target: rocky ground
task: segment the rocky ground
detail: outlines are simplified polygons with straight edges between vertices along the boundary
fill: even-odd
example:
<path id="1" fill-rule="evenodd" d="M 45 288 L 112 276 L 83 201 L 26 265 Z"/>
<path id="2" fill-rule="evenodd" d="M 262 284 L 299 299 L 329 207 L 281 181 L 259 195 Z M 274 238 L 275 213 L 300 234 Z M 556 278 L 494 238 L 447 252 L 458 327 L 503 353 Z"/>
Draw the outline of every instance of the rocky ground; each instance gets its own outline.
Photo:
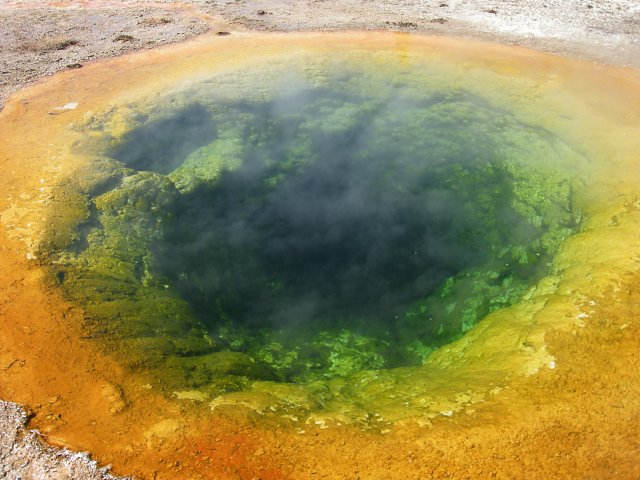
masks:
<path id="1" fill-rule="evenodd" d="M 0 401 L 0 475 L 4 478 L 12 480 L 25 479 L 46 479 L 50 480 L 85 479 L 116 480 L 113 476 L 108 473 L 108 468 L 99 468 L 94 460 L 93 462 L 86 453 L 77 453 L 50 447 L 43 443 L 41 435 L 37 432 L 23 428 L 28 420 L 28 414 L 19 406 L 10 402 Z"/>
<path id="2" fill-rule="evenodd" d="M 509 44 L 518 44 L 559 54 L 566 54 L 595 61 L 640 68 L 640 4 L 634 0 L 495 0 L 491 1 L 473 0 L 398 0 L 382 2 L 366 2 L 362 0 L 309 0 L 294 2 L 279 0 L 191 0 L 180 4 L 168 1 L 74 1 L 10 0 L 0 3 L 0 108 L 11 93 L 23 86 L 64 69 L 80 68 L 88 62 L 133 51 L 188 39 L 210 30 L 233 32 L 245 29 L 286 31 L 305 30 L 378 29 L 452 35 L 493 40 Z M 114 478 L 84 455 L 45 446 L 38 435 L 26 428 L 28 416 L 20 407 L 7 402 L 0 402 L 0 476 L 11 479 L 101 479 Z M 544 432 L 530 441 L 546 439 Z M 620 425 L 630 420 L 621 416 Z"/>
<path id="3" fill-rule="evenodd" d="M 640 4 L 631 0 L 592 1 L 588 0 L 494 0 L 490 2 L 478 0 L 399 0 L 383 2 L 367 2 L 363 0 L 308 0 L 297 2 L 278 0 L 192 0 L 179 3 L 167 0 L 83 1 L 10 0 L 0 3 L 0 108 L 9 94 L 21 86 L 62 69 L 77 68 L 88 62 L 145 48 L 151 48 L 193 37 L 210 29 L 221 30 L 249 29 L 271 31 L 334 30 L 388 30 L 451 35 L 492 40 L 614 64 L 640 67 Z"/>
<path id="4" fill-rule="evenodd" d="M 164 8 L 132 7 L 124 9 L 108 8 L 94 9 L 52 8 L 31 8 L 11 9 L 6 5 L 0 7 L 0 107 L 10 93 L 26 84 L 64 69 L 80 68 L 87 62 L 102 58 L 114 56 L 145 48 L 151 48 L 193 37 L 208 30 L 209 25 L 202 19 Z"/>

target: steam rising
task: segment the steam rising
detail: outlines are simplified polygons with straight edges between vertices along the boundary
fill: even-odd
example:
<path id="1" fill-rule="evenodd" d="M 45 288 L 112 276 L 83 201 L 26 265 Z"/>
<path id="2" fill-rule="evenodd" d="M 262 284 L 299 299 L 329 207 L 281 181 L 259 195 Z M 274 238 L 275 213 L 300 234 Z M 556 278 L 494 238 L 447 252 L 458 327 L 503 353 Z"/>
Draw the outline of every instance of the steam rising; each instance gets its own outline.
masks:
<path id="1" fill-rule="evenodd" d="M 247 78 L 224 77 L 168 95 L 146 118 L 132 110 L 142 124 L 119 140 L 108 137 L 107 155 L 119 160 L 113 167 L 121 181 L 95 199 L 95 216 L 79 264 L 94 251 L 110 266 L 114 252 L 128 269 L 127 288 L 139 289 L 139 307 L 131 308 L 129 296 L 115 304 L 111 274 L 95 288 L 113 314 L 109 319 L 125 334 L 180 370 L 189 386 L 209 384 L 225 372 L 234 377 L 214 388 L 241 388 L 235 361 L 247 368 L 249 378 L 307 383 L 366 370 L 423 363 L 434 349 L 465 333 L 490 312 L 512 305 L 544 274 L 561 242 L 575 230 L 578 215 L 572 211 L 572 167 L 583 159 L 546 129 L 522 123 L 511 114 L 470 93 L 443 85 L 429 89 L 424 70 L 390 79 L 387 73 L 329 68 L 303 77 L 288 73 L 280 89 L 274 76 L 246 84 Z"/>
<path id="2" fill-rule="evenodd" d="M 210 115 L 205 108 L 199 105 L 192 105 L 176 115 L 150 124 L 127 134 L 126 141 L 112 151 L 112 156 L 139 170 L 150 171 L 166 174 L 177 168 L 188 154 L 215 139 L 215 129 Z"/>
<path id="3" fill-rule="evenodd" d="M 285 328 L 311 322 L 330 327 L 347 323 L 359 330 L 388 330 L 408 304 L 433 293 L 449 276 L 490 259 L 488 231 L 527 237 L 530 227 L 509 207 L 511 178 L 492 164 L 495 153 L 481 121 L 494 121 L 463 93 L 433 96 L 417 102 L 396 88 L 381 100 L 324 88 L 296 88 L 295 92 L 266 102 L 240 102 L 217 105 L 210 114 L 200 105 L 191 106 L 173 119 L 153 124 L 131 141 L 147 143 L 154 138 L 179 137 L 178 145 L 159 154 L 157 147 L 146 154 L 136 150 L 125 160 L 138 168 L 150 168 L 162 173 L 184 162 L 172 175 L 185 185 L 185 175 L 190 180 L 173 212 L 175 220 L 165 232 L 164 240 L 155 247 L 158 272 L 168 278 L 211 326 L 229 321 L 255 327 Z M 228 168 L 211 178 L 199 178 L 203 161 L 192 171 L 186 154 L 207 143 L 196 155 L 213 169 L 217 165 L 216 146 L 225 140 L 225 130 L 242 136 L 237 168 Z M 480 184 L 498 200 L 479 198 L 473 189 Z M 475 121 L 474 129 L 464 126 Z"/>

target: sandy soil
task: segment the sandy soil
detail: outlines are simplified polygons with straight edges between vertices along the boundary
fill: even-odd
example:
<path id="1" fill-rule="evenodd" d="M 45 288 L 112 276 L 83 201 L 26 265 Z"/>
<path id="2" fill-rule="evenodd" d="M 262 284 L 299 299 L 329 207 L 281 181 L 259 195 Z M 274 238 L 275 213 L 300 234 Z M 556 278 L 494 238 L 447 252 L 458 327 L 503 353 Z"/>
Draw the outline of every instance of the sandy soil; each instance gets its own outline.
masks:
<path id="1" fill-rule="evenodd" d="M 80 1 L 10 0 L 0 3 L 0 109 L 10 92 L 36 79 L 69 68 L 80 68 L 85 62 L 187 39 L 210 29 L 221 31 L 243 29 L 290 31 L 321 30 L 388 30 L 451 35 L 497 41 L 611 64 L 640 67 L 640 4 L 631 0 L 611 0 L 594 2 L 590 0 L 495 0 L 488 2 L 477 0 L 447 0 L 435 1 L 401 0 L 375 3 L 362 0 L 310 0 L 291 2 L 282 0 L 240 1 L 223 0 L 219 1 L 194 0 L 181 2 L 137 0 L 114 1 L 106 0 Z"/>
<path id="2" fill-rule="evenodd" d="M 124 10 L 115 8 L 83 9 L 61 8 L 27 8 L 13 9 L 6 5 L 0 5 L 0 107 L 11 92 L 32 81 L 65 69 L 81 68 L 84 63 L 100 58 L 114 56 L 145 48 L 150 48 L 186 39 L 207 31 L 209 26 L 204 20 L 194 17 L 191 11 L 142 7 L 131 7 Z"/>
<path id="3" fill-rule="evenodd" d="M 337 432 L 301 437 L 284 436 L 276 432 L 261 432 L 259 449 L 250 434 L 229 443 L 229 451 L 201 444 L 185 445 L 166 461 L 176 463 L 175 478 L 179 478 L 179 460 L 190 452 L 201 452 L 204 468 L 219 469 L 221 478 L 251 478 L 262 458 L 280 459 L 264 468 L 263 478 L 639 478 L 640 441 L 637 435 L 640 424 L 640 372 L 637 368 L 640 343 L 639 326 L 631 320 L 639 316 L 640 275 L 631 277 L 616 297 L 606 291 L 589 324 L 579 331 L 555 334 L 548 341 L 560 368 L 512 384 L 496 403 L 483 404 L 473 415 L 440 422 L 428 435 L 416 429 L 399 430 L 391 437 L 352 436 L 347 447 Z M 434 33 L 495 40 L 598 61 L 640 68 L 640 4 L 634 1 L 565 1 L 465 0 L 372 2 L 328 0 L 286 2 L 282 0 L 236 1 L 147 2 L 138 0 L 120 2 L 96 1 L 4 1 L 0 6 L 0 107 L 11 92 L 46 75 L 103 58 L 190 38 L 207 30 L 235 32 L 242 29 L 287 30 L 385 29 Z M 14 404 L 0 401 L 0 476 L 12 479 L 113 478 L 84 455 L 51 449 L 26 427 L 29 415 Z M 34 335 L 46 336 L 55 334 L 42 328 L 49 321 L 62 321 L 47 314 L 53 300 L 44 294 L 32 296 L 40 279 L 25 260 L 16 256 L 18 249 L 4 234 L 0 236 L 0 316 L 18 312 L 30 320 L 12 332 L 17 342 L 30 342 Z M 25 366 L 21 358 L 5 358 L 0 345 L 0 369 L 4 378 Z M 0 397 L 15 398 L 0 382 Z M 72 334 L 66 330 L 58 340 L 68 344 Z M 391 466 L 381 475 L 380 465 Z M 96 367 L 87 364 L 87 376 Z"/>

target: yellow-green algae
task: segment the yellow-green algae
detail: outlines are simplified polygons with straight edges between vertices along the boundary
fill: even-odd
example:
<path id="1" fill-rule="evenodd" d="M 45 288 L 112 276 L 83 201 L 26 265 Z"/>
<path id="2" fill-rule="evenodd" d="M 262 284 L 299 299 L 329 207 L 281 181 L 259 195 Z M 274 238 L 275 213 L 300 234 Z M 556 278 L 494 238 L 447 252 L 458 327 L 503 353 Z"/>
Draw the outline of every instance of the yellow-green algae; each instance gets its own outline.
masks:
<path id="1" fill-rule="evenodd" d="M 93 335 L 138 351 L 134 366 L 153 373 L 160 383 L 175 390 L 199 388 L 213 394 L 227 393 L 264 380 L 319 384 L 365 371 L 426 362 L 429 353 L 468 330 L 487 313 L 514 304 L 546 268 L 561 241 L 570 235 L 580 215 L 571 211 L 571 191 L 581 183 L 570 174 L 583 170 L 584 159 L 543 128 L 519 123 L 506 111 L 498 109 L 458 87 L 451 91 L 430 85 L 442 73 L 426 64 L 407 69 L 390 59 L 385 60 L 394 77 L 381 76 L 363 61 L 353 70 L 317 55 L 279 66 L 274 64 L 248 80 L 216 76 L 212 81 L 158 98 L 148 113 L 144 106 L 130 106 L 140 127 L 117 139 L 95 118 L 86 126 L 92 138 L 77 151 L 110 156 L 91 166 L 100 183 L 90 188 L 87 212 L 73 242 L 48 253 L 57 262 L 57 279 L 70 297 L 86 309 Z M 427 258 L 396 286 L 389 280 L 410 249 Z M 366 253 L 364 263 L 340 266 L 396 229 L 411 231 Z M 286 242 L 296 243 L 263 266 L 262 253 Z M 280 230 L 279 238 L 266 237 L 256 215 L 273 215 L 267 228 Z M 334 298 L 347 288 L 350 309 L 333 311 Z M 384 308 L 376 298 L 394 295 L 412 303 Z M 233 84 L 233 103 L 219 93 L 218 84 Z M 342 237 L 338 240 L 320 239 L 320 251 L 303 252 L 322 235 Z M 316 316 L 304 312 L 309 294 L 319 304 Z M 284 191 L 287 199 L 274 207 L 268 196 Z M 348 249 L 344 246 L 370 227 L 373 231 Z M 251 236 L 235 248 L 227 238 L 239 236 Z M 366 275 L 355 287 L 340 278 Z M 382 281 L 385 287 L 362 295 L 373 283 Z M 310 78 L 301 78 L 307 64 L 316 66 Z M 363 193 L 360 182 L 373 183 L 374 192 Z M 314 274 L 336 261 L 340 265 L 327 273 Z M 420 226 L 415 217 L 426 215 L 427 225 Z M 344 390 L 329 391 L 330 396 L 344 396 Z M 193 311 L 183 302 L 192 298 Z"/>
<path id="2" fill-rule="evenodd" d="M 353 376 L 299 386 L 260 381 L 247 383 L 244 377 L 257 366 L 248 358 L 223 352 L 208 353 L 213 340 L 192 317 L 183 301 L 165 287 L 155 285 L 149 275 L 148 234 L 157 226 L 146 224 L 145 211 L 156 210 L 175 193 L 174 184 L 158 174 L 131 172 L 109 159 L 78 155 L 82 167 L 59 186 L 59 194 L 75 208 L 65 211 L 53 232 L 41 244 L 41 256 L 79 239 L 78 232 L 90 217 L 88 195 L 92 197 L 106 231 L 112 221 L 115 228 L 124 220 L 134 233 L 125 239 L 107 236 L 98 242 L 87 239 L 86 257 L 101 260 L 67 269 L 69 258 L 58 257 L 51 277 L 60 284 L 79 282 L 91 291 L 91 300 L 81 299 L 90 319 L 92 302 L 96 302 L 98 319 L 130 312 L 142 320 L 133 339 L 117 357 L 121 360 L 136 358 L 130 365 L 152 365 L 156 361 L 181 364 L 175 371 L 175 385 L 183 384 L 186 362 L 193 362 L 188 371 L 219 368 L 227 374 L 221 381 L 231 381 L 231 375 L 248 391 L 219 396 L 212 401 L 212 408 L 231 403 L 249 406 L 260 411 L 273 410 L 298 414 L 324 409 L 327 415 L 337 414 L 369 421 L 368 413 L 376 412 L 388 420 L 455 410 L 462 404 L 476 401 L 509 374 L 531 373 L 550 360 L 545 353 L 542 335 L 547 326 L 559 326 L 577 313 L 581 304 L 593 295 L 591 287 L 609 279 L 618 265 L 624 265 L 638 243 L 621 241 L 629 251 L 621 254 L 610 248 L 609 233 L 619 240 L 621 231 L 633 229 L 628 221 L 638 209 L 624 174 L 612 189 L 593 174 L 616 166 L 615 162 L 629 160 L 630 140 L 624 145 L 594 120 L 593 105 L 580 96 L 581 90 L 570 83 L 571 91 L 563 91 L 559 74 L 519 70 L 516 57 L 503 64 L 493 58 L 485 65 L 447 42 L 414 38 L 412 48 L 401 52 L 392 44 L 400 37 L 390 36 L 371 37 L 347 36 L 351 43 L 348 49 L 341 45 L 339 34 L 331 47 L 343 53 L 353 64 L 374 62 L 376 69 L 389 69 L 397 76 L 398 59 L 414 67 L 429 63 L 431 88 L 449 90 L 452 85 L 486 99 L 496 108 L 504 108 L 521 122 L 548 130 L 568 144 L 567 151 L 589 159 L 590 165 L 582 162 L 574 180 L 580 186 L 571 199 L 585 215 L 581 232 L 564 243 L 549 275 L 541 280 L 517 305 L 494 312 L 453 345 L 442 348 L 426 359 L 424 366 L 358 373 Z M 151 116 L 167 108 L 163 103 L 168 85 L 155 86 L 157 93 L 139 92 L 134 84 L 126 101 L 114 97 L 113 104 L 101 107 L 106 113 L 85 113 L 84 119 L 76 119 L 63 136 L 80 142 L 73 150 L 86 152 L 92 143 L 87 137 L 102 137 L 102 132 L 91 134 L 91 127 L 103 128 L 116 139 L 137 125 L 136 117 L 141 111 Z M 531 218 L 547 197 L 531 198 L 548 186 L 546 158 L 535 158 L 537 169 L 513 172 L 528 175 L 517 184 L 523 199 L 530 199 L 517 206 Z M 290 55 L 279 50 L 286 44 L 285 37 L 272 37 L 268 50 L 250 45 L 261 58 L 251 57 L 252 68 L 269 70 L 262 62 L 290 61 Z M 313 65 L 318 51 L 309 35 L 301 55 L 312 79 L 323 67 Z M 206 356 L 178 361 L 181 345 L 188 345 L 188 351 L 197 353 L 198 344 Z M 100 326 L 90 328 L 91 335 L 110 338 L 109 326 L 100 321 Z M 637 117 L 627 111 L 619 130 L 637 126 Z M 217 395 L 226 388 L 236 389 L 238 385 L 216 385 L 206 394 Z M 219 53 L 194 53 L 193 65 Z M 124 219 L 108 212 L 127 204 Z M 125 189 L 108 189 L 113 179 L 121 179 Z M 447 59 L 432 50 L 434 44 L 446 49 Z M 160 381 L 171 385 L 170 373 Z M 588 255 L 595 253 L 596 270 Z M 135 196 L 139 188 L 145 189 L 144 195 Z M 453 286 L 449 281 L 443 287 L 443 292 Z M 233 91 L 236 85 L 219 86 Z M 349 345 L 348 337 L 338 343 Z M 186 69 L 184 79 L 193 73 Z M 90 252 L 95 246 L 103 251 Z M 609 151 L 607 159 L 599 155 Z M 410 68 L 404 79 L 411 78 Z"/>

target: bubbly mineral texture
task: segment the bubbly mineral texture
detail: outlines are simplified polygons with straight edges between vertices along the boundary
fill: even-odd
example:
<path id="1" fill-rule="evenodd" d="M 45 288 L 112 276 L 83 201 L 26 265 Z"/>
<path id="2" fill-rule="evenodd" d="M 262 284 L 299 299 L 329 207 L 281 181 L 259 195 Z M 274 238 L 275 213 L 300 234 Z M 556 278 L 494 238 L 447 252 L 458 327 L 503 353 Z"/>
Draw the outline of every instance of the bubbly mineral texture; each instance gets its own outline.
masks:
<path id="1" fill-rule="evenodd" d="M 548 272 L 559 244 L 576 230 L 581 216 L 572 206 L 572 193 L 583 158 L 550 132 L 465 89 L 429 79 L 429 69 L 393 77 L 372 67 L 344 68 L 331 65 L 290 74 L 286 86 L 279 84 L 275 73 L 262 78 L 231 75 L 165 95 L 151 104 L 134 104 L 93 117 L 77 127 L 88 134 L 78 151 L 95 157 L 71 190 L 76 213 L 63 220 L 44 250 L 56 260 L 51 279 L 86 310 L 90 336 L 101 337 L 130 367 L 149 373 L 165 387 L 186 392 L 197 388 L 211 396 L 250 388 L 258 391 L 265 382 L 286 382 L 308 385 L 300 405 L 317 405 L 334 395 L 350 396 L 338 380 L 364 371 L 422 364 L 435 349 L 461 336 L 489 313 L 511 305 Z"/>

